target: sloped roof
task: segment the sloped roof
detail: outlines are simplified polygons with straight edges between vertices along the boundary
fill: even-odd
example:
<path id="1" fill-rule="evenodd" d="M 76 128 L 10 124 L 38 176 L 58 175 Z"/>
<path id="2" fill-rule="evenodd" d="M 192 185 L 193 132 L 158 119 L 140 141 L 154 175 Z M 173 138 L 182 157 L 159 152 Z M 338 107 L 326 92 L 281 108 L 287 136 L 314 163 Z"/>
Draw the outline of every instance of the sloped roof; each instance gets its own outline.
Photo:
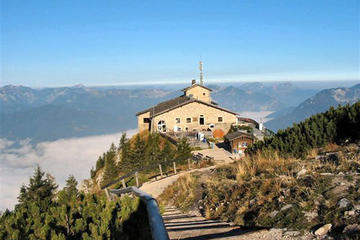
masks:
<path id="1" fill-rule="evenodd" d="M 255 124 L 255 125 L 259 125 L 259 123 L 253 119 L 250 118 L 238 117 L 238 120 L 241 121 L 242 121 Z"/>
<path id="2" fill-rule="evenodd" d="M 162 102 L 153 107 L 147 109 L 136 114 L 137 116 L 144 113 L 149 112 L 150 112 L 150 117 L 153 117 L 164 113 L 193 102 L 197 102 L 206 105 L 232 114 L 237 115 L 237 113 L 231 111 L 213 104 L 204 102 L 197 99 L 191 98 L 188 97 L 183 95 L 179 97 L 171 99 L 167 101 Z"/>
<path id="3" fill-rule="evenodd" d="M 230 133 L 229 133 L 224 137 L 228 140 L 231 141 L 241 137 L 245 137 L 243 136 L 253 139 L 256 138 L 251 134 L 238 131 Z"/>
<path id="4" fill-rule="evenodd" d="M 158 114 L 159 113 L 180 105 L 188 101 L 192 101 L 191 100 L 189 97 L 185 96 L 180 96 L 160 103 L 152 107 L 137 113 L 137 116 L 144 113 L 149 112 L 151 117 Z"/>
<path id="5" fill-rule="evenodd" d="M 188 87 L 183 89 L 182 91 L 186 91 L 192 88 L 197 86 L 201 87 L 210 91 L 211 91 L 213 90 L 209 88 L 199 84 L 195 83 L 196 84 L 192 84 L 192 85 Z"/>

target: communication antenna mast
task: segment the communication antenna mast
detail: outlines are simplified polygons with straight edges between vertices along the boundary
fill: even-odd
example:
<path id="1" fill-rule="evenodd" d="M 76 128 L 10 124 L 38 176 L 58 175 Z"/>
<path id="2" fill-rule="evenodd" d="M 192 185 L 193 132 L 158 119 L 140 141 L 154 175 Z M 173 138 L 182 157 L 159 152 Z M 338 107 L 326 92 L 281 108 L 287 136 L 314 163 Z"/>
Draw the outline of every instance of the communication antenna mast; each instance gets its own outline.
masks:
<path id="1" fill-rule="evenodd" d="M 203 68 L 202 61 L 199 62 L 200 76 L 200 85 L 203 85 Z"/>

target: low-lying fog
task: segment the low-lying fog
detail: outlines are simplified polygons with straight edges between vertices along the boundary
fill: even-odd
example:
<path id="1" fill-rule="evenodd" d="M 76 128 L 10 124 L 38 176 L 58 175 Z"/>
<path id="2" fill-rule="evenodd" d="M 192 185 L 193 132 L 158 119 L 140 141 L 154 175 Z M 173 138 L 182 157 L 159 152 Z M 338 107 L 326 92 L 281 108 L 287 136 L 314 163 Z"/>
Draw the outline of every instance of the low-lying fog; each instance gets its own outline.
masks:
<path id="1" fill-rule="evenodd" d="M 28 184 L 29 177 L 33 175 L 34 169 L 38 163 L 46 172 L 54 176 L 56 181 L 60 188 L 64 186 L 66 178 L 71 174 L 75 176 L 79 183 L 84 179 L 90 177 L 90 169 L 94 166 L 99 155 L 108 150 L 113 141 L 117 146 L 122 133 L 115 134 L 57 140 L 49 142 L 43 142 L 36 144 L 32 144 L 30 138 L 19 142 L 14 142 L 0 137 L 0 211 L 7 208 L 12 209 L 16 203 L 20 188 L 22 184 Z M 266 116 L 272 112 L 263 111 L 261 112 L 241 112 L 239 116 L 252 118 L 258 121 L 267 121 Z M 128 130 L 127 134 L 130 138 L 138 130 Z"/>
<path id="2" fill-rule="evenodd" d="M 17 202 L 17 198 L 22 184 L 28 184 L 29 177 L 33 175 L 34 169 L 38 163 L 46 172 L 54 176 L 56 181 L 60 188 L 64 186 L 66 178 L 71 174 L 75 176 L 79 183 L 85 178 L 89 178 L 91 166 L 95 166 L 98 156 L 108 149 L 113 141 L 117 146 L 122 133 L 114 133 L 116 134 L 86 137 L 80 138 L 62 139 L 50 142 L 42 142 L 35 145 L 31 144 L 30 138 L 16 143 L 15 142 L 0 138 L 0 212 L 7 208 L 12 209 Z M 128 130 L 127 134 L 129 137 L 136 133 L 138 130 Z"/>

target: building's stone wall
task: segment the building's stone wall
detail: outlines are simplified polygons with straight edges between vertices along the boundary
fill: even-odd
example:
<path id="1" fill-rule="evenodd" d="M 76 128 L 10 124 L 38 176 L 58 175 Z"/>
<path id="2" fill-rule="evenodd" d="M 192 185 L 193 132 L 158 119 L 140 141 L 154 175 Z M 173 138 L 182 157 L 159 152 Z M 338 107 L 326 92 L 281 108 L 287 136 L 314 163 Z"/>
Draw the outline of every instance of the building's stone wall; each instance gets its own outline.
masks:
<path id="1" fill-rule="evenodd" d="M 204 88 L 200 86 L 194 86 L 194 87 L 187 90 L 185 94 L 188 96 L 192 95 L 193 97 L 194 98 L 204 102 L 211 103 L 211 95 L 209 90 Z"/>
<path id="2" fill-rule="evenodd" d="M 175 126 L 182 129 L 180 131 L 197 131 L 206 130 L 210 128 L 210 124 L 214 124 L 214 128 L 212 130 L 218 129 L 222 129 L 226 134 L 232 125 L 236 123 L 236 115 L 201 103 L 195 102 L 190 103 L 174 109 L 170 111 L 154 117 L 153 121 L 154 121 L 153 125 L 156 129 L 154 130 L 157 131 L 157 126 L 159 121 L 163 120 L 166 124 L 166 131 L 174 131 Z M 204 125 L 200 125 L 200 115 L 204 115 Z M 218 117 L 222 117 L 222 122 L 218 122 Z M 180 118 L 180 123 L 176 123 L 176 118 Z M 192 118 L 190 123 L 187 122 L 187 118 Z"/>
<path id="3" fill-rule="evenodd" d="M 137 116 L 138 120 L 138 131 L 140 132 L 145 130 L 149 130 L 150 129 L 149 126 L 150 128 L 150 123 L 144 123 L 144 118 L 150 118 L 150 112 L 146 112 Z"/>

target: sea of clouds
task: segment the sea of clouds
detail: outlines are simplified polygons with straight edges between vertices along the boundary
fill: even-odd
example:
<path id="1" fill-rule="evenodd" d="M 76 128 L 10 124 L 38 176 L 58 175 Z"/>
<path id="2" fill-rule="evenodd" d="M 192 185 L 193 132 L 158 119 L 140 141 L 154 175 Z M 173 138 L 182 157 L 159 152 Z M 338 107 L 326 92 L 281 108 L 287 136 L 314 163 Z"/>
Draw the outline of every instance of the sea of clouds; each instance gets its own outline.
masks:
<path id="1" fill-rule="evenodd" d="M 16 142 L 0 138 L 0 212 L 8 208 L 12 210 L 17 202 L 17 198 L 21 185 L 28 184 L 30 175 L 32 176 L 36 165 L 39 164 L 43 170 L 51 174 L 55 179 L 59 187 L 63 187 L 68 176 L 71 174 L 75 176 L 79 183 L 84 179 L 90 177 L 90 169 L 94 166 L 99 155 L 108 150 L 112 141 L 117 145 L 122 134 L 120 133 L 87 137 L 64 139 L 60 139 L 55 141 L 32 144 L 30 139 L 26 139 L 19 142 Z M 135 134 L 138 130 L 129 130 L 125 132 L 130 137 Z"/>

